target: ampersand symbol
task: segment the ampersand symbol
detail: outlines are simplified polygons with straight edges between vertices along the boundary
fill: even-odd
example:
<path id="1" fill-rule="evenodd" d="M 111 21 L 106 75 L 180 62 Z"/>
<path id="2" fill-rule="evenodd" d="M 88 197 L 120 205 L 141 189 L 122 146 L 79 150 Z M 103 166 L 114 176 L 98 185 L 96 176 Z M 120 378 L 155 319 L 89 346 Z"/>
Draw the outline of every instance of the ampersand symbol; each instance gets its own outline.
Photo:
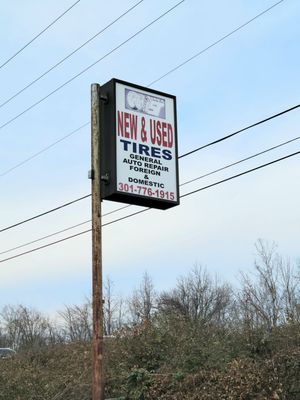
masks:
<path id="1" fill-rule="evenodd" d="M 142 117 L 141 121 L 142 125 L 141 132 L 141 138 L 142 142 L 146 142 L 147 140 L 147 132 L 145 128 L 146 120 L 145 122 L 145 117 Z"/>

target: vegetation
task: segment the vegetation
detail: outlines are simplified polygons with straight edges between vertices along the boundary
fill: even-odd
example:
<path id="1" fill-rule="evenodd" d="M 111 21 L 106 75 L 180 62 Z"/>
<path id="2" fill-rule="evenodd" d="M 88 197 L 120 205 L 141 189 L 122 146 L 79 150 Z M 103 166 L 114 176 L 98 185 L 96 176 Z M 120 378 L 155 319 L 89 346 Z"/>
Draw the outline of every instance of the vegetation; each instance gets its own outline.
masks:
<path id="1" fill-rule="evenodd" d="M 105 285 L 105 370 L 107 398 L 142 400 L 152 399 L 175 400 L 211 400 L 222 399 L 293 400 L 300 399 L 300 283 L 299 266 L 279 256 L 275 246 L 259 241 L 256 247 L 255 276 L 242 274 L 239 291 L 211 276 L 205 269 L 197 265 L 187 276 L 179 278 L 175 289 L 157 294 L 149 276 L 145 274 L 140 286 L 126 302 L 113 296 L 113 283 L 108 279 Z M 54 323 L 37 311 L 23 306 L 5 306 L 1 313 L 0 336 L 0 347 L 12 347 L 19 351 L 15 357 L 0 360 L 0 399 L 11 400 L 87 400 L 91 398 L 91 307 L 87 300 L 82 306 L 69 306 L 59 313 L 60 323 Z"/>

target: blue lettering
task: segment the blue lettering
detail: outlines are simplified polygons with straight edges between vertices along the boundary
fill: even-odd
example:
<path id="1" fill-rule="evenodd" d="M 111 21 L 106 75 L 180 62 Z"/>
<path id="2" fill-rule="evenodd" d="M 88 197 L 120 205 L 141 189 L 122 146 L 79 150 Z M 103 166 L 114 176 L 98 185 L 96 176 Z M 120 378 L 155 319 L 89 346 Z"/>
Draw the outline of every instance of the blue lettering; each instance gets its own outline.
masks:
<path id="1" fill-rule="evenodd" d="M 126 140 L 121 139 L 120 142 L 122 142 L 124 145 L 124 151 L 128 151 L 128 145 L 132 143 L 131 142 Z"/>
<path id="2" fill-rule="evenodd" d="M 172 154 L 170 150 L 168 150 L 164 149 L 163 151 L 162 149 L 162 158 L 166 160 L 171 160 L 172 158 Z"/>
<path id="3" fill-rule="evenodd" d="M 129 151 L 136 154 L 144 155 L 149 157 L 150 156 L 156 158 L 162 158 L 165 160 L 172 160 L 172 154 L 171 150 L 165 149 L 163 149 L 163 150 L 158 147 L 150 146 L 134 142 L 128 140 L 120 139 L 120 141 L 123 145 L 123 150 L 125 151 Z"/>
<path id="4" fill-rule="evenodd" d="M 139 144 L 139 154 L 146 154 L 144 155 L 148 156 L 150 155 L 149 152 L 149 146 L 145 145 Z"/>
<path id="5" fill-rule="evenodd" d="M 161 153 L 160 148 L 155 147 L 151 147 L 151 155 L 152 157 L 161 158 Z"/>

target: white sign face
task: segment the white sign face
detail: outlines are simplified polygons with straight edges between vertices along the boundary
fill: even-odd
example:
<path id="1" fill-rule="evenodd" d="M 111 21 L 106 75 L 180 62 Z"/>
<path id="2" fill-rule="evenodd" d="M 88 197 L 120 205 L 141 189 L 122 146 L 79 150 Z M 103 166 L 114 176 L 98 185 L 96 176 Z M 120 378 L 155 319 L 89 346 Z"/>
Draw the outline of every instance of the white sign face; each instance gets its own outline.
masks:
<path id="1" fill-rule="evenodd" d="M 116 82 L 116 138 L 117 188 L 118 192 L 143 196 L 150 198 L 178 202 L 177 182 L 177 158 L 175 131 L 175 106 L 173 98 L 168 97 L 138 89 L 127 85 Z"/>

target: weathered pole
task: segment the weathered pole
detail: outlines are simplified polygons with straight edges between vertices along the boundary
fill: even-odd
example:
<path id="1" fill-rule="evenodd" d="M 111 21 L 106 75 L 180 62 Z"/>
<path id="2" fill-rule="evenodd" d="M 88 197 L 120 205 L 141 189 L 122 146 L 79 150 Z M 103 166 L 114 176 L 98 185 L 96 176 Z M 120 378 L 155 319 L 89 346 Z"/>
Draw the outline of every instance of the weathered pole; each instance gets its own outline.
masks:
<path id="1" fill-rule="evenodd" d="M 92 400 L 104 400 L 104 383 L 103 360 L 103 306 L 102 283 L 102 241 L 101 218 L 101 189 L 100 152 L 100 84 L 91 84 L 91 169 L 92 203 L 92 292 L 93 314 L 93 331 L 92 354 L 93 373 L 92 390 Z"/>

